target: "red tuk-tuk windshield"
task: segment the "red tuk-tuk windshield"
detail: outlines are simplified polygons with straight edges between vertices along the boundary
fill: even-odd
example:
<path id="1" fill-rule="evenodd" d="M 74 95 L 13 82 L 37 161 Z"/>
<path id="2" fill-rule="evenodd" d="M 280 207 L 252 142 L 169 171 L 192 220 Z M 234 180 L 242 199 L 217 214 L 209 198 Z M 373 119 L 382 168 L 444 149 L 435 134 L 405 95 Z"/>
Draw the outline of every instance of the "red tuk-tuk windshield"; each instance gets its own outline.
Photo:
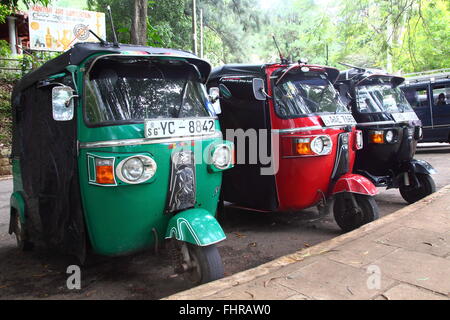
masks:
<path id="1" fill-rule="evenodd" d="M 360 113 L 374 113 L 385 112 L 392 113 L 409 111 L 413 111 L 402 91 L 397 87 L 393 88 L 391 84 L 376 84 L 374 85 L 364 85 L 356 87 L 356 96 L 357 108 Z"/>
<path id="2" fill-rule="evenodd" d="M 330 113 L 348 113 L 349 111 L 340 99 L 339 95 L 325 75 L 316 73 L 304 73 L 295 73 L 287 74 L 278 84 L 274 86 L 275 110 L 278 116 L 282 118 L 294 118 L 300 116 L 309 114 Z"/>
<path id="3" fill-rule="evenodd" d="M 126 59 L 112 59 L 105 58 L 96 62 L 85 82 L 85 117 L 89 124 L 102 124 L 139 123 L 145 119 L 160 118 L 171 118 L 204 117 L 210 116 L 208 109 L 209 103 L 205 88 L 195 67 L 183 61 L 169 60 L 152 60 L 140 58 Z"/>

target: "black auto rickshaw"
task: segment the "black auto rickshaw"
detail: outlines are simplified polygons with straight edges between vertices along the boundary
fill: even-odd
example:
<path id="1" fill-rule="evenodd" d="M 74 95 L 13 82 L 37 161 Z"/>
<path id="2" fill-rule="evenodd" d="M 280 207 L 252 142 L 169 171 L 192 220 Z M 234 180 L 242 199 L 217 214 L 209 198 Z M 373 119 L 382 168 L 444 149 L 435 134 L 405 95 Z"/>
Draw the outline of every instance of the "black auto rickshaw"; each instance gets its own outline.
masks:
<path id="1" fill-rule="evenodd" d="M 356 120 L 358 128 L 363 131 L 364 148 L 357 151 L 354 172 L 359 173 L 370 179 L 378 187 L 399 188 L 402 196 L 408 203 L 413 203 L 436 191 L 435 182 L 430 175 L 435 173 L 434 168 L 426 161 L 414 159 L 417 144 L 423 137 L 421 122 L 413 110 L 398 86 L 403 83 L 404 78 L 388 74 L 383 70 L 353 67 L 341 73 L 335 84 L 342 98 L 349 105 Z"/>

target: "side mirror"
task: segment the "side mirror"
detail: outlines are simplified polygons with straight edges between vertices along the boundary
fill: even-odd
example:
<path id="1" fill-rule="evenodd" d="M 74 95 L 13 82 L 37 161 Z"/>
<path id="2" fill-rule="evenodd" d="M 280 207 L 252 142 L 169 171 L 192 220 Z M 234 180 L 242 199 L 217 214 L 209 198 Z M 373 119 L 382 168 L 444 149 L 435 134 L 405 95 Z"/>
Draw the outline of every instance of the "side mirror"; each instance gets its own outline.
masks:
<path id="1" fill-rule="evenodd" d="M 264 87 L 264 80 L 260 78 L 254 78 L 253 81 L 253 92 L 255 99 L 260 101 L 264 101 L 269 97 L 267 93 L 265 92 Z"/>
<path id="2" fill-rule="evenodd" d="M 220 91 L 218 87 L 211 87 L 209 90 L 209 96 L 211 103 L 215 103 L 220 97 Z"/>
<path id="3" fill-rule="evenodd" d="M 216 115 L 221 114 L 220 97 L 220 91 L 218 87 L 211 87 L 209 90 L 209 95 L 210 101 L 212 105 L 214 112 Z"/>
<path id="4" fill-rule="evenodd" d="M 73 94 L 73 88 L 66 86 L 58 86 L 52 88 L 52 99 L 53 119 L 56 121 L 68 121 L 73 119 L 74 113 L 74 105 L 73 98 L 78 96 Z"/>

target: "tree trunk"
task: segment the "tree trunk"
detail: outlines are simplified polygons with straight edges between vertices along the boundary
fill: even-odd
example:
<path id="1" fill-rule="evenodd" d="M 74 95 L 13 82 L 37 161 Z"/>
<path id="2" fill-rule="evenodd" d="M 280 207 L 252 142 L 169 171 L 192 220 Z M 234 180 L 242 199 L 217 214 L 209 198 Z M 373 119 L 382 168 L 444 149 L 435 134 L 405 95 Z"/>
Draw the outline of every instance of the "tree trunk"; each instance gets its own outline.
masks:
<path id="1" fill-rule="evenodd" d="M 146 45 L 147 43 L 147 0 L 134 0 L 134 4 L 132 21 L 131 28 L 131 44 Z"/>

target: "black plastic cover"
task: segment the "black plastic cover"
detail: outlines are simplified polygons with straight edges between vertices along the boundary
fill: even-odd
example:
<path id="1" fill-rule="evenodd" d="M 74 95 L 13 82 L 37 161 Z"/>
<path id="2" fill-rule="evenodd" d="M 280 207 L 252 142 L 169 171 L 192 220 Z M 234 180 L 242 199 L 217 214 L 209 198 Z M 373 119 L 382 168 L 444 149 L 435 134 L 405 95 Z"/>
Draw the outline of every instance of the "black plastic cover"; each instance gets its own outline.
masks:
<path id="1" fill-rule="evenodd" d="M 212 71 L 207 87 L 214 87 L 225 86 L 232 95 L 227 97 L 222 94 L 220 99 L 222 112 L 219 116 L 220 123 L 224 138 L 228 138 L 226 129 L 241 129 L 245 132 L 249 129 L 257 130 L 266 128 L 270 133 L 270 115 L 267 101 L 258 101 L 253 97 L 252 78 L 261 78 L 265 80 L 265 71 L 262 65 L 226 65 Z M 231 169 L 223 172 L 222 198 L 237 205 L 254 209 L 273 211 L 277 209 L 278 203 L 275 175 L 261 175 L 261 168 L 268 167 L 261 163 L 259 157 L 257 163 L 253 164 L 249 163 L 249 150 L 255 147 L 250 139 L 246 139 L 245 143 L 246 163 L 238 163 Z M 241 152 L 235 138 L 236 158 L 238 160 Z M 270 138 L 266 146 L 266 150 L 271 150 Z M 259 153 L 259 135 L 255 146 Z"/>
<path id="2" fill-rule="evenodd" d="M 53 85 L 38 88 L 35 84 L 22 91 L 15 87 L 12 100 L 13 124 L 13 136 L 12 157 L 20 160 L 21 177 L 24 191 L 23 195 L 26 203 L 26 223 L 33 242 L 43 242 L 49 247 L 77 257 L 83 263 L 86 252 L 86 234 L 83 215 L 78 178 L 77 155 L 77 136 L 76 119 L 69 121 L 54 121 L 52 115 L 51 93 Z M 58 82 L 73 86 L 68 76 Z"/>

